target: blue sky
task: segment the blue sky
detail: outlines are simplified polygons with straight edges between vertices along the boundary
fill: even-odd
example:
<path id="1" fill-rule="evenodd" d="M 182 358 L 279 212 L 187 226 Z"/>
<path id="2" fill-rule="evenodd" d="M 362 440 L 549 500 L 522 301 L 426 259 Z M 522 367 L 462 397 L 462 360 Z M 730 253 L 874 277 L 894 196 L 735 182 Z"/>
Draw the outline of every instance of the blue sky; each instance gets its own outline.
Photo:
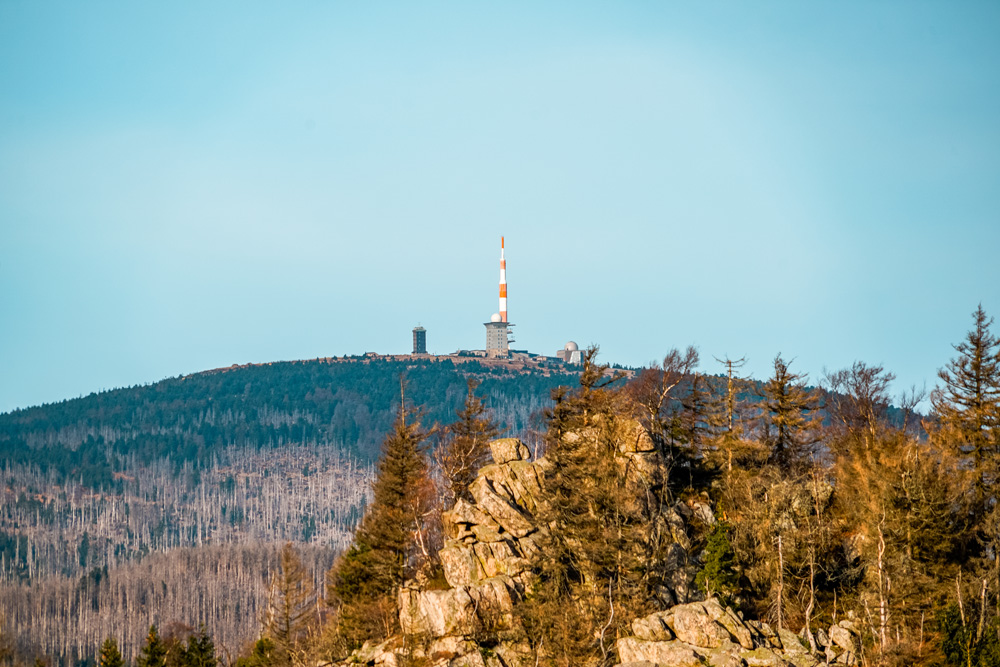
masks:
<path id="1" fill-rule="evenodd" d="M 0 412 L 231 364 L 410 349 L 410 328 L 425 325 L 431 352 L 484 346 L 484 323 L 496 309 L 499 236 L 506 235 L 511 319 L 517 326 L 517 348 L 551 354 L 568 340 L 600 344 L 604 360 L 639 366 L 674 347 L 698 345 L 706 371 L 719 372 L 712 356 L 748 357 L 747 371 L 764 378 L 778 351 L 813 378 L 860 360 L 883 364 L 898 375 L 897 390 L 933 381 L 969 327 L 976 304 L 1000 316 L 1000 4 L 994 2 L 644 3 L 202 3 L 8 2 L 0 13 Z"/>

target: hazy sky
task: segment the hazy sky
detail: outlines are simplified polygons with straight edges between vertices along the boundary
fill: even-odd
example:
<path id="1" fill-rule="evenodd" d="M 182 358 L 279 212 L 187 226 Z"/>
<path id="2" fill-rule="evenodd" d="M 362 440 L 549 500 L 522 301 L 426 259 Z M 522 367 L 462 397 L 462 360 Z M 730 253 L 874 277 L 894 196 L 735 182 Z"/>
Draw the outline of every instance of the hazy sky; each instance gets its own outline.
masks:
<path id="1" fill-rule="evenodd" d="M 551 354 L 568 340 L 600 344 L 604 361 L 647 364 L 675 346 L 698 345 L 706 371 L 721 371 L 713 356 L 749 357 L 748 371 L 763 378 L 778 351 L 813 378 L 858 360 L 883 364 L 898 375 L 897 390 L 933 381 L 968 328 L 977 303 L 1000 317 L 1000 7 L 998 2 L 683 2 L 611 3 L 159 2 L 38 2 L 0 1 L 0 411 L 237 363 L 410 350 L 412 326 L 422 323 L 434 353 L 485 346 L 484 323 L 496 309 L 499 236 L 506 235 L 511 319 L 517 326 L 516 348 Z"/>

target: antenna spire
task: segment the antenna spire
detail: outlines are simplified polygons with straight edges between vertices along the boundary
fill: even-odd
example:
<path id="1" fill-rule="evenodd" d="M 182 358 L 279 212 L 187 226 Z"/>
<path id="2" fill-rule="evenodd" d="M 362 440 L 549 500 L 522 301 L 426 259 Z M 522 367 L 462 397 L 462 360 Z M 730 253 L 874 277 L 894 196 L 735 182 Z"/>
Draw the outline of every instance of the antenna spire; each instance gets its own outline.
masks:
<path id="1" fill-rule="evenodd" d="M 502 322 L 508 322 L 507 304 L 506 265 L 504 255 L 504 238 L 502 235 L 501 240 L 500 275 L 499 290 L 499 312 Z"/>

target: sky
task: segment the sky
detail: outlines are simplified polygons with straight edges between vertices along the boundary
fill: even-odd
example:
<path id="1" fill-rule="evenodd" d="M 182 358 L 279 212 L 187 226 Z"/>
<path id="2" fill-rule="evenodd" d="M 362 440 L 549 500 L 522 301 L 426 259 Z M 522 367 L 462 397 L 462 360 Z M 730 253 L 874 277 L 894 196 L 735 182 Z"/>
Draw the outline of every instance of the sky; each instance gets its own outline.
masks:
<path id="1" fill-rule="evenodd" d="M 357 354 L 410 352 L 412 326 L 424 325 L 431 353 L 485 347 L 485 323 L 496 310 L 500 235 L 506 238 L 510 321 L 516 324 L 514 348 L 552 355 L 568 341 L 599 345 L 603 361 L 635 366 L 653 363 L 675 347 L 697 346 L 705 372 L 722 372 L 716 357 L 747 358 L 744 373 L 766 379 L 779 352 L 811 380 L 860 360 L 896 373 L 895 391 L 933 385 L 980 305 L 1000 316 L 1000 3 L 992 2 L 332 2 L 38 2 L 3 0 L 0 4 L 0 412 L 234 364 Z"/>

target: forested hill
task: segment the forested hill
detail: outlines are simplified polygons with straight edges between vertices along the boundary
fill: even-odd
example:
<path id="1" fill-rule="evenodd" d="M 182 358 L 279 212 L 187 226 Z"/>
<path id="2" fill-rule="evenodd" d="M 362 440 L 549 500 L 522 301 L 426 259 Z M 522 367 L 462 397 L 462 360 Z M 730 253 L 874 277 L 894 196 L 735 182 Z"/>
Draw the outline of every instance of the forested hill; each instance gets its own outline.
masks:
<path id="1" fill-rule="evenodd" d="M 188 463 L 196 469 L 211 464 L 213 456 L 230 446 L 260 450 L 278 447 L 288 443 L 333 445 L 362 462 L 375 459 L 383 435 L 388 431 L 400 399 L 399 375 L 406 376 L 407 402 L 423 407 L 425 424 L 452 422 L 467 392 L 467 377 L 474 376 L 482 382 L 477 392 L 485 397 L 492 412 L 511 434 L 524 432 L 532 414 L 548 403 L 551 388 L 576 382 L 572 367 L 542 364 L 527 368 L 519 364 L 470 360 L 363 357 L 270 363 L 227 368 L 168 379 L 149 385 L 111 390 L 79 398 L 0 415 L 0 464 L 29 464 L 62 478 L 69 476 L 89 487 L 109 486 L 128 460 L 151 461 L 168 457 L 178 468 Z"/>

